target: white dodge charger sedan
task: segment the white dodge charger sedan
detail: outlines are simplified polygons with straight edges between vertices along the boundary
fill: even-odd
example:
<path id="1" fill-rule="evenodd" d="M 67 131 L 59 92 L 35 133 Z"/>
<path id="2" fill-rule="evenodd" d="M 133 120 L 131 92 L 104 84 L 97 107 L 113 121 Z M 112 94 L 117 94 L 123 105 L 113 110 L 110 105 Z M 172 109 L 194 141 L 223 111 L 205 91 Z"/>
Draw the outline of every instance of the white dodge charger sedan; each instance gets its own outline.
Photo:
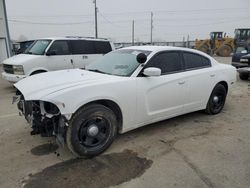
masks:
<path id="1" fill-rule="evenodd" d="M 118 133 L 123 133 L 142 126 L 166 119 L 199 110 L 204 110 L 209 114 L 217 114 L 223 109 L 228 91 L 236 80 L 236 69 L 230 65 L 221 64 L 211 57 L 199 51 L 184 48 L 151 46 L 136 46 L 121 49 L 111 52 L 104 56 L 98 61 L 88 66 L 86 70 L 74 69 L 44 73 L 27 78 L 15 84 L 17 91 L 17 96 L 13 98 L 18 100 L 18 107 L 28 121 L 32 126 L 31 134 L 40 134 L 43 136 L 55 136 L 61 143 L 65 142 L 71 151 L 78 156 L 91 157 L 99 154 L 108 148 Z"/>

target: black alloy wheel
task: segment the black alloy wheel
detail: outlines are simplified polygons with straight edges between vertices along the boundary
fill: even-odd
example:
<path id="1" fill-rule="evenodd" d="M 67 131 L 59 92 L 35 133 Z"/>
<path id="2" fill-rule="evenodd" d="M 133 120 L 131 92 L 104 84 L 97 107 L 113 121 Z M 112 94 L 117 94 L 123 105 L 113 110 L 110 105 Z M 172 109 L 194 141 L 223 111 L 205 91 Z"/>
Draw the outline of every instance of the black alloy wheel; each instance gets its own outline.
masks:
<path id="1" fill-rule="evenodd" d="M 66 142 L 68 146 L 72 153 L 79 157 L 87 157 L 87 158 L 95 156 L 103 152 L 110 146 L 114 139 L 117 133 L 117 121 L 116 116 L 112 110 L 100 104 L 92 104 L 82 108 L 76 112 L 70 120 L 66 135 Z"/>
<path id="2" fill-rule="evenodd" d="M 109 121 L 103 117 L 94 117 L 90 119 L 88 119 L 81 125 L 78 136 L 78 140 L 79 139 L 81 144 L 88 148 L 96 147 L 97 146 L 103 143 L 108 138 L 109 126 Z"/>
<path id="3" fill-rule="evenodd" d="M 226 100 L 227 92 L 225 87 L 221 84 L 217 84 L 213 90 L 211 95 L 207 104 L 206 110 L 205 111 L 209 114 L 216 114 L 220 113 L 224 106 Z"/>

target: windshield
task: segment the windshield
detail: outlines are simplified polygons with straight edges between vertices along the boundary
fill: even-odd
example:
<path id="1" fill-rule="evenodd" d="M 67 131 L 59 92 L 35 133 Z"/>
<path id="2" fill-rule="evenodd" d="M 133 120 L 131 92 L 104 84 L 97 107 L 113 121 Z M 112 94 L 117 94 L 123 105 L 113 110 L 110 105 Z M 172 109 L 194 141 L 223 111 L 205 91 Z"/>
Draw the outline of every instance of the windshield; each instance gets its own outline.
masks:
<path id="1" fill-rule="evenodd" d="M 39 55 L 43 55 L 45 51 L 49 44 L 50 44 L 51 40 L 37 40 L 24 52 L 28 54 Z"/>
<path id="2" fill-rule="evenodd" d="M 148 56 L 151 52 L 151 51 L 138 50 L 128 49 L 123 49 L 112 52 L 111 52 L 103 56 L 102 58 L 86 67 L 87 70 L 92 71 L 108 74 L 122 76 L 130 76 L 135 70 L 139 65 L 139 64 L 136 59 L 136 57 L 139 53 L 143 53 Z"/>

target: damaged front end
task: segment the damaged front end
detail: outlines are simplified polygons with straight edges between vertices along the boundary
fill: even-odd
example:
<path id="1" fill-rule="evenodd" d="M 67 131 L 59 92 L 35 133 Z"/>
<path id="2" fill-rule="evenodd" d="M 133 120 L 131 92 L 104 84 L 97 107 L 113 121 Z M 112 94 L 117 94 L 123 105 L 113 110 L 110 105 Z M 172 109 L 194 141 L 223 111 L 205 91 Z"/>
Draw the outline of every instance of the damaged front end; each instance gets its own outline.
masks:
<path id="1" fill-rule="evenodd" d="M 16 96 L 13 97 L 13 103 L 17 101 L 17 106 L 19 110 L 19 114 L 24 116 L 27 121 L 32 127 L 31 135 L 34 135 L 39 134 L 43 137 L 49 137 L 56 136 L 57 140 L 63 145 L 64 145 L 64 140 L 67 127 L 67 122 L 66 118 L 62 115 L 61 115 L 60 111 L 56 105 L 50 102 L 37 100 L 27 101 L 25 100 L 23 95 L 17 90 Z"/>

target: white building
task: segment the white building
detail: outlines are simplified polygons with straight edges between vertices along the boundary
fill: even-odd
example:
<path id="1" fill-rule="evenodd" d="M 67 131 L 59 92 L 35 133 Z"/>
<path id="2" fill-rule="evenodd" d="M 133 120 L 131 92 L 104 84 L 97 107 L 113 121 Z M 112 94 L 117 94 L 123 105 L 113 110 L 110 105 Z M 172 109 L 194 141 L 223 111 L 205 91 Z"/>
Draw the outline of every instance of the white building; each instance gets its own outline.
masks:
<path id="1" fill-rule="evenodd" d="M 6 11 L 5 0 L 0 0 L 0 63 L 5 59 L 9 57 L 10 57 L 11 53 L 10 42 L 9 32 L 8 28 L 7 17 Z"/>

